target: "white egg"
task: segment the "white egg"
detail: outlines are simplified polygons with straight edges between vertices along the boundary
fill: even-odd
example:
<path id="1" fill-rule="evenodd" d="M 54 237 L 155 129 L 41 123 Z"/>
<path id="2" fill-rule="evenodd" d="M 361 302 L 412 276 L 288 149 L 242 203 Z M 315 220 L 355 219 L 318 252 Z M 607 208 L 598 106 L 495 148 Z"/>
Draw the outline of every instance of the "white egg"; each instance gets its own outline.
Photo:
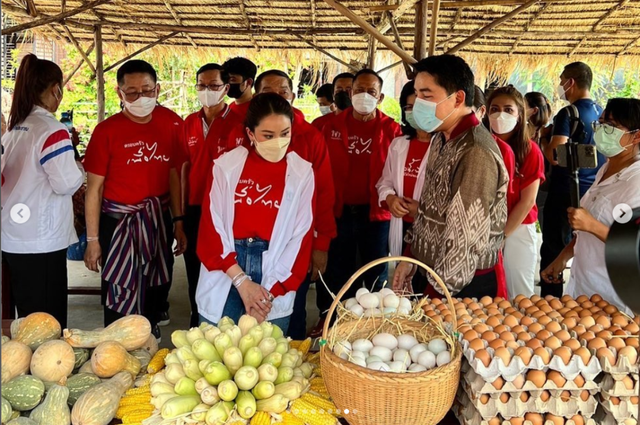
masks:
<path id="1" fill-rule="evenodd" d="M 394 294 L 394 292 L 391 288 L 387 287 L 383 287 L 379 292 L 381 294 L 385 297 L 389 295 Z"/>
<path id="2" fill-rule="evenodd" d="M 438 366 L 442 366 L 448 364 L 451 360 L 451 353 L 448 351 L 443 351 L 437 355 L 436 361 Z"/>
<path id="3" fill-rule="evenodd" d="M 386 363 L 382 362 L 375 362 L 367 364 L 367 368 L 374 370 L 385 372 L 389 372 L 390 370 L 389 366 Z"/>
<path id="4" fill-rule="evenodd" d="M 398 347 L 409 351 L 416 345 L 419 344 L 417 340 L 413 335 L 409 334 L 403 334 L 398 337 Z"/>
<path id="5" fill-rule="evenodd" d="M 394 361 L 388 363 L 389 367 L 392 372 L 401 373 L 406 371 L 407 367 L 404 362 L 400 361 Z"/>
<path id="6" fill-rule="evenodd" d="M 376 297 L 377 296 L 379 304 L 379 308 L 382 309 L 384 308 L 384 295 L 379 292 L 375 293 Z"/>
<path id="7" fill-rule="evenodd" d="M 353 306 L 358 304 L 358 302 L 356 298 L 350 298 L 345 301 L 344 306 L 346 309 L 350 309 Z"/>
<path id="8" fill-rule="evenodd" d="M 366 339 L 358 339 L 353 342 L 352 345 L 353 350 L 356 350 L 362 352 L 368 353 L 373 347 L 374 346 L 372 342 Z"/>
<path id="9" fill-rule="evenodd" d="M 413 373 L 423 372 L 427 370 L 425 367 L 419 364 L 412 364 L 408 369 L 409 372 L 415 372 Z"/>
<path id="10" fill-rule="evenodd" d="M 352 351 L 350 354 L 352 359 L 357 357 L 363 359 L 361 360 L 365 360 L 367 356 L 367 354 L 361 351 Z"/>
<path id="11" fill-rule="evenodd" d="M 362 317 L 364 314 L 364 310 L 362 306 L 358 304 L 355 304 L 349 308 L 350 311 L 358 317 Z"/>
<path id="12" fill-rule="evenodd" d="M 410 315 L 412 310 L 403 308 L 398 308 L 397 312 L 401 315 Z"/>
<path id="13" fill-rule="evenodd" d="M 428 344 L 428 350 L 432 352 L 433 354 L 437 355 L 442 352 L 447 350 L 448 347 L 446 342 L 439 338 L 438 338 L 431 340 Z"/>
<path id="14" fill-rule="evenodd" d="M 369 309 L 376 308 L 380 305 L 379 303 L 379 299 L 376 294 L 372 294 L 369 293 L 361 295 L 358 299 L 358 301 L 363 308 L 365 309 Z"/>
<path id="15" fill-rule="evenodd" d="M 404 349 L 400 348 L 396 350 L 395 350 L 393 354 L 393 360 L 396 361 L 404 362 L 407 368 L 410 365 L 412 361 L 409 352 Z"/>
<path id="16" fill-rule="evenodd" d="M 372 308 L 364 311 L 363 317 L 371 317 L 378 316 L 382 314 L 381 310 L 377 308 Z"/>
<path id="17" fill-rule="evenodd" d="M 379 356 L 382 361 L 387 362 L 391 360 L 392 358 L 392 351 L 388 348 L 381 346 L 376 346 L 370 351 L 370 355 L 375 356 Z"/>
<path id="18" fill-rule="evenodd" d="M 390 350 L 395 350 L 398 346 L 398 339 L 394 335 L 387 333 L 381 333 L 376 335 L 372 338 L 372 342 L 374 346 L 379 346 L 388 348 Z"/>
<path id="19" fill-rule="evenodd" d="M 382 359 L 378 356 L 368 356 L 366 359 L 366 363 L 368 364 L 378 362 L 382 362 Z"/>
<path id="20" fill-rule="evenodd" d="M 399 309 L 400 308 L 411 311 L 412 307 L 411 302 L 408 298 L 402 297 L 400 297 L 399 305 Z"/>
<path id="21" fill-rule="evenodd" d="M 400 300 L 398 296 L 394 294 L 390 294 L 385 296 L 383 301 L 384 307 L 389 307 L 398 308 L 399 304 L 400 304 Z"/>
<path id="22" fill-rule="evenodd" d="M 358 365 L 362 367 L 367 367 L 365 360 L 358 357 L 352 357 L 350 362 Z"/>
<path id="23" fill-rule="evenodd" d="M 340 341 L 336 343 L 333 349 L 334 353 L 342 358 L 342 354 L 347 354 L 347 356 L 352 351 L 352 347 L 349 341 L 343 340 L 345 341 Z"/>
<path id="24" fill-rule="evenodd" d="M 369 294 L 369 290 L 366 288 L 359 288 L 356 293 L 355 297 L 359 302 L 359 300 L 362 295 Z"/>
<path id="25" fill-rule="evenodd" d="M 416 345 L 410 349 L 410 355 L 414 363 L 417 363 L 419 357 L 422 352 L 427 351 L 427 346 L 421 343 Z"/>
<path id="26" fill-rule="evenodd" d="M 397 309 L 392 307 L 385 307 L 383 311 L 383 313 L 385 317 L 389 317 L 393 315 L 397 312 Z"/>
<path id="27" fill-rule="evenodd" d="M 418 358 L 418 363 L 428 369 L 430 369 L 436 366 L 436 357 L 432 352 L 427 350 L 428 351 L 421 352 Z"/>

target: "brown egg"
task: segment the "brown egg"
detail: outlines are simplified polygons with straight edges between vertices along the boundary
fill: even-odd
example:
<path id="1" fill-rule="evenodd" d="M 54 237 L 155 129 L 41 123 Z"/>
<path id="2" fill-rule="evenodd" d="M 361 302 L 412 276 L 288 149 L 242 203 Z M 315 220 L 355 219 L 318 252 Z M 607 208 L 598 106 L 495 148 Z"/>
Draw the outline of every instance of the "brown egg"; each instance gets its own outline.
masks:
<path id="1" fill-rule="evenodd" d="M 469 347 L 471 349 L 475 351 L 484 350 L 485 348 L 485 342 L 481 339 L 478 338 L 470 342 Z"/>
<path id="2" fill-rule="evenodd" d="M 627 338 L 626 341 L 627 346 L 638 348 L 640 348 L 640 340 L 637 338 Z"/>
<path id="3" fill-rule="evenodd" d="M 554 310 L 558 310 L 564 307 L 563 303 L 560 300 L 556 298 L 557 299 L 553 299 L 549 302 L 550 308 L 551 306 Z"/>
<path id="4" fill-rule="evenodd" d="M 605 358 L 609 363 L 611 365 L 615 365 L 617 359 L 615 355 L 609 348 L 603 347 L 598 349 L 597 350 L 596 355 L 601 362 L 605 362 Z"/>
<path id="5" fill-rule="evenodd" d="M 555 321 L 559 322 L 563 320 L 564 317 L 558 312 L 554 310 L 553 312 L 548 313 L 548 317 L 549 317 Z"/>
<path id="6" fill-rule="evenodd" d="M 509 332 L 510 330 L 510 328 L 503 324 L 502 324 L 495 327 L 494 327 L 493 331 L 497 333 L 497 334 L 501 334 L 504 332 Z"/>
<path id="7" fill-rule="evenodd" d="M 493 301 L 491 297 L 487 296 L 484 296 L 479 300 L 480 304 L 481 304 L 486 307 L 490 305 Z"/>
<path id="8" fill-rule="evenodd" d="M 579 312 L 579 317 L 582 318 L 589 317 L 593 319 L 595 323 L 595 319 L 591 311 L 587 309 L 584 309 Z"/>
<path id="9" fill-rule="evenodd" d="M 601 300 L 597 302 L 595 302 L 595 305 L 602 309 L 606 308 L 609 304 L 606 300 Z"/>
<path id="10" fill-rule="evenodd" d="M 524 418 L 526 422 L 527 421 L 531 422 L 531 425 L 542 425 L 544 424 L 544 420 L 542 415 L 538 413 L 527 413 Z"/>
<path id="11" fill-rule="evenodd" d="M 522 389 L 526 381 L 524 375 L 518 375 L 512 382 L 513 386 L 517 389 Z"/>
<path id="12" fill-rule="evenodd" d="M 520 394 L 520 400 L 524 403 L 528 402 L 528 401 L 530 397 L 529 393 L 525 391 Z"/>
<path id="13" fill-rule="evenodd" d="M 571 309 L 578 307 L 579 305 L 576 301 L 572 299 L 565 302 L 565 307 L 567 307 Z"/>
<path id="14" fill-rule="evenodd" d="M 512 315 L 518 311 L 515 307 L 511 306 L 505 309 L 504 310 L 504 314 L 507 315 Z"/>
<path id="15" fill-rule="evenodd" d="M 625 376 L 622 380 L 622 381 L 624 385 L 627 390 L 632 390 L 634 387 L 634 383 L 633 379 L 629 376 Z"/>
<path id="16" fill-rule="evenodd" d="M 612 403 L 612 404 L 617 406 L 619 405 L 621 401 L 620 398 L 616 397 L 611 397 L 610 400 Z"/>
<path id="17" fill-rule="evenodd" d="M 601 295 L 597 294 L 593 294 L 590 299 L 590 301 L 594 303 L 599 303 L 597 302 L 603 301 L 603 299 Z"/>
<path id="18" fill-rule="evenodd" d="M 502 390 L 502 389 L 504 386 L 505 382 L 503 378 L 499 376 L 499 377 L 495 379 L 492 383 L 493 387 L 497 390 Z"/>
<path id="19" fill-rule="evenodd" d="M 613 335 L 611 331 L 607 330 L 601 330 L 597 332 L 595 332 L 596 336 L 596 337 L 601 338 L 606 341 L 612 338 Z M 589 330 L 593 331 L 595 330 L 591 329 Z"/>
<path id="20" fill-rule="evenodd" d="M 594 316 L 599 316 L 603 314 L 602 309 L 595 305 L 588 309 Z"/>
<path id="21" fill-rule="evenodd" d="M 489 330 L 489 328 L 486 324 L 482 323 L 480 323 L 474 326 L 474 330 L 480 335 L 488 330 Z"/>
<path id="22" fill-rule="evenodd" d="M 573 382 L 578 388 L 583 388 L 586 383 L 586 381 L 584 377 L 580 374 L 578 375 L 577 375 Z"/>
<path id="23" fill-rule="evenodd" d="M 571 399 L 571 395 L 570 391 L 562 391 L 560 395 L 560 397 L 561 401 L 566 402 L 570 401 Z"/>
<path id="24" fill-rule="evenodd" d="M 542 299 L 540 300 L 535 302 L 535 305 L 539 308 L 543 307 L 544 306 L 548 306 L 549 304 L 547 300 L 546 299 Z"/>
<path id="25" fill-rule="evenodd" d="M 567 329 L 572 330 L 576 327 L 577 323 L 577 320 L 574 318 L 566 318 L 561 322 L 562 326 L 563 324 Z"/>
<path id="26" fill-rule="evenodd" d="M 508 403 L 510 399 L 510 397 L 509 393 L 502 393 L 499 398 L 502 403 Z"/>
<path id="27" fill-rule="evenodd" d="M 488 367 L 491 362 L 491 355 L 484 349 L 480 349 L 482 350 L 478 350 L 475 354 L 475 358 L 479 360 L 485 367 Z"/>
<path id="28" fill-rule="evenodd" d="M 511 341 L 515 341 L 516 339 L 514 334 L 508 331 L 503 331 L 505 332 L 500 333 L 499 338 L 504 341 L 506 342 Z"/>
<path id="29" fill-rule="evenodd" d="M 636 315 L 635 317 L 634 315 L 633 321 L 640 326 L 640 315 Z"/>
<path id="30" fill-rule="evenodd" d="M 564 347 L 560 347 L 553 352 L 554 356 L 558 356 L 562 361 L 564 365 L 568 365 L 570 363 L 573 353 L 571 349 L 563 346 Z"/>
<path id="31" fill-rule="evenodd" d="M 582 360 L 586 366 L 589 362 L 591 358 L 591 352 L 585 347 L 581 347 L 576 350 L 575 351 L 575 355 L 579 356 Z"/>
<path id="32" fill-rule="evenodd" d="M 490 398 L 489 395 L 485 394 L 482 394 L 480 397 L 480 402 L 484 405 L 485 405 L 489 402 Z"/>
<path id="33" fill-rule="evenodd" d="M 565 343 L 571 339 L 571 336 L 568 331 L 565 330 L 561 330 L 557 332 L 556 331 L 555 335 L 558 339 L 564 343 Z"/>
<path id="34" fill-rule="evenodd" d="M 587 342 L 587 343 L 596 338 L 595 334 L 594 333 L 590 331 L 586 331 L 581 335 L 581 339 Z"/>
<path id="35" fill-rule="evenodd" d="M 540 401 L 547 402 L 550 398 L 550 392 L 546 390 L 541 392 L 539 398 L 542 400 Z"/>
<path id="36" fill-rule="evenodd" d="M 549 305 L 548 304 L 540 306 L 540 310 L 546 314 L 548 314 L 554 311 L 552 307 Z"/>
<path id="37" fill-rule="evenodd" d="M 589 328 L 595 325 L 595 320 L 590 316 L 585 316 L 587 317 L 582 317 L 579 323 L 587 328 Z"/>
<path id="38" fill-rule="evenodd" d="M 520 347 L 520 345 L 515 341 L 507 341 L 506 346 L 506 348 L 508 348 L 514 351 Z"/>
<path id="39" fill-rule="evenodd" d="M 612 305 L 608 305 L 602 310 L 606 311 L 604 312 L 612 316 L 620 311 L 616 307 Z"/>
<path id="40" fill-rule="evenodd" d="M 613 348 L 614 348 L 618 351 L 619 351 L 624 348 L 626 348 L 626 343 L 623 338 L 611 338 L 611 339 L 607 341 L 608 347 Z"/>
<path id="41" fill-rule="evenodd" d="M 579 336 L 583 335 L 588 330 L 582 325 L 576 325 L 572 330 Z M 575 320 L 576 319 L 571 318 L 571 319 Z"/>
<path id="42" fill-rule="evenodd" d="M 505 366 L 508 366 L 510 363 L 512 358 L 511 354 L 507 348 L 502 347 L 497 349 L 496 350 L 494 354 L 494 358 L 500 358 Z"/>
<path id="43" fill-rule="evenodd" d="M 588 342 L 587 347 L 591 350 L 597 350 L 600 348 L 606 347 L 607 346 L 605 341 L 601 338 L 594 338 Z"/>
<path id="44" fill-rule="evenodd" d="M 500 325 L 501 323 L 501 322 L 498 318 L 494 316 L 491 316 L 487 319 L 486 324 L 489 326 L 493 328 Z"/>
<path id="45" fill-rule="evenodd" d="M 531 336 L 528 332 L 521 332 L 517 334 L 517 340 L 520 341 L 525 342 L 530 341 L 532 337 Z"/>
<path id="46" fill-rule="evenodd" d="M 627 358 L 628 362 L 632 365 L 636 364 L 636 363 L 638 359 L 638 350 L 634 347 L 628 347 L 626 346 L 618 351 L 618 358 Z"/>
<path id="47" fill-rule="evenodd" d="M 516 334 L 516 335 L 522 332 L 526 332 L 527 329 L 523 326 L 521 325 L 517 325 L 513 327 L 511 327 L 510 331 Z"/>
<path id="48" fill-rule="evenodd" d="M 576 319 L 580 318 L 579 313 L 573 310 L 572 310 L 563 315 L 566 318 L 576 318 Z"/>
<path id="49" fill-rule="evenodd" d="M 524 423 L 524 418 L 514 418 L 516 417 L 509 419 L 509 421 L 508 421 L 510 425 L 523 425 Z"/>
<path id="50" fill-rule="evenodd" d="M 590 309 L 595 305 L 590 301 L 586 301 L 582 303 L 581 306 L 584 309 Z"/>
<path id="51" fill-rule="evenodd" d="M 564 425 L 566 420 L 562 417 L 557 416 L 547 413 L 545 416 L 545 422 L 552 422 L 553 425 Z"/>
<path id="52" fill-rule="evenodd" d="M 596 334 L 596 337 L 598 333 L 601 332 L 605 331 L 602 325 L 596 324 L 592 326 L 588 329 L 588 330 Z"/>
<path id="53" fill-rule="evenodd" d="M 588 297 L 585 295 L 580 295 L 576 300 L 578 303 L 582 305 L 587 302 L 590 302 Z"/>
<path id="54" fill-rule="evenodd" d="M 548 331 L 555 334 L 561 330 L 562 330 L 562 327 L 560 323 L 553 321 L 549 321 L 545 326 Z"/>
<path id="55" fill-rule="evenodd" d="M 524 314 L 518 311 L 511 313 L 516 319 L 520 321 L 520 323 L 524 324 L 523 322 L 524 316 L 525 318 Z"/>
<path id="56" fill-rule="evenodd" d="M 541 340 L 545 341 L 545 347 L 549 348 L 553 350 L 554 350 L 562 346 L 562 343 L 557 337 L 553 336 L 546 338 L 540 337 L 540 333 L 536 336 Z"/>
<path id="57" fill-rule="evenodd" d="M 570 339 L 564 343 L 564 346 L 568 347 L 574 352 L 580 348 L 581 346 L 580 342 L 576 339 L 572 339 L 574 338 Z"/>
<path id="58" fill-rule="evenodd" d="M 570 295 L 566 294 L 559 299 L 565 304 L 570 301 L 574 301 L 574 300 Z"/>
<path id="59" fill-rule="evenodd" d="M 463 339 L 470 342 L 478 338 L 479 336 L 477 332 L 474 330 L 473 329 L 466 331 L 463 335 Z"/>
<path id="60" fill-rule="evenodd" d="M 528 330 L 533 333 L 536 334 L 545 328 L 540 324 L 538 323 L 532 323 L 532 324 L 528 326 Z"/>
<path id="61" fill-rule="evenodd" d="M 544 326 L 546 326 L 551 323 L 553 323 L 553 322 L 552 318 L 547 315 L 546 316 L 546 312 L 545 315 L 539 317 L 538 322 L 539 323 Z"/>
<path id="62" fill-rule="evenodd" d="M 640 331 L 640 326 L 635 323 L 636 322 L 631 321 L 624 329 L 631 334 L 637 336 Z"/>
<path id="63" fill-rule="evenodd" d="M 561 388 L 565 385 L 567 381 L 565 377 L 559 372 L 554 370 L 550 370 L 547 374 L 547 381 L 551 381 L 555 384 L 557 388 Z"/>
<path id="64" fill-rule="evenodd" d="M 520 347 L 515 351 L 514 356 L 520 357 L 520 358 L 525 366 L 528 366 L 531 359 L 533 355 L 533 353 L 531 349 L 527 347 Z"/>
<path id="65" fill-rule="evenodd" d="M 572 310 L 571 309 L 567 307 L 564 307 L 558 310 L 558 311 L 564 318 L 568 312 Z"/>
<path id="66" fill-rule="evenodd" d="M 525 310 L 530 307 L 533 306 L 533 302 L 529 299 L 525 299 L 527 298 L 523 299 L 518 303 L 518 307 Z"/>
<path id="67" fill-rule="evenodd" d="M 534 312 L 531 316 L 539 320 L 540 318 L 545 317 L 546 317 L 546 313 L 541 310 Z"/>
<path id="68" fill-rule="evenodd" d="M 585 402 L 590 398 L 590 392 L 585 390 L 580 393 L 580 399 Z"/>
<path id="69" fill-rule="evenodd" d="M 505 325 L 510 327 L 511 328 L 515 328 L 513 327 L 519 326 L 519 322 L 517 318 L 511 314 L 507 314 L 509 315 L 505 316 L 504 323 Z"/>
<path id="70" fill-rule="evenodd" d="M 520 319 L 520 321 L 521 325 L 529 327 L 530 325 L 534 323 L 534 322 L 533 318 L 526 316 L 525 316 Z"/>
<path id="71" fill-rule="evenodd" d="M 574 425 L 584 425 L 585 423 L 584 417 L 580 415 L 575 415 L 570 418 L 574 423 Z"/>
<path id="72" fill-rule="evenodd" d="M 481 306 L 476 302 L 473 302 L 468 305 L 468 309 L 472 311 L 472 312 L 477 310 L 481 310 Z"/>
<path id="73" fill-rule="evenodd" d="M 502 348 L 506 347 L 506 343 L 502 340 L 498 338 L 494 340 L 489 343 L 489 347 L 494 348 L 492 349 L 497 350 L 498 348 Z"/>
<path id="74" fill-rule="evenodd" d="M 617 315 L 613 317 L 611 321 L 613 325 L 618 325 L 624 328 L 625 327 L 629 324 L 629 320 L 624 316 L 620 315 Z"/>
<path id="75" fill-rule="evenodd" d="M 498 303 L 498 307 L 504 310 L 505 309 L 512 307 L 512 305 L 509 301 L 505 300 L 503 300 Z"/>
<path id="76" fill-rule="evenodd" d="M 515 305 L 519 305 L 519 304 L 522 300 L 526 298 L 523 294 L 520 294 L 516 296 L 513 301 Z"/>
<path id="77" fill-rule="evenodd" d="M 544 385 L 546 381 L 546 375 L 544 371 L 535 370 L 531 370 L 527 373 L 526 377 L 527 381 L 531 381 L 533 385 L 538 388 L 542 388 Z"/>
<path id="78" fill-rule="evenodd" d="M 498 336 L 495 332 L 491 331 L 487 331 L 483 333 L 482 334 L 482 339 L 488 342 L 490 342 L 496 339 Z"/>
<path id="79" fill-rule="evenodd" d="M 535 349 L 542 348 L 543 346 L 542 342 L 538 339 L 536 338 L 532 338 L 530 341 L 526 342 L 526 346 L 535 350 Z"/>
<path id="80" fill-rule="evenodd" d="M 630 397 L 630 400 L 633 405 L 638 405 L 639 403 L 639 397 L 637 396 L 634 396 Z"/>
<path id="81" fill-rule="evenodd" d="M 500 418 L 496 417 L 494 417 L 488 421 L 488 425 L 500 425 L 502 422 Z"/>

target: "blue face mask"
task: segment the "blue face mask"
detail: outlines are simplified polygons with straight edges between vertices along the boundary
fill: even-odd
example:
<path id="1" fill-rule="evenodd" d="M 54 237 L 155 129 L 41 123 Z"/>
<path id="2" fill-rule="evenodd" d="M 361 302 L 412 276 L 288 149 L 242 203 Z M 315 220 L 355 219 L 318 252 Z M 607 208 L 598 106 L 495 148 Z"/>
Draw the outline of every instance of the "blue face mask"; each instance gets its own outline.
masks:
<path id="1" fill-rule="evenodd" d="M 437 118 L 436 114 L 437 106 L 455 95 L 455 92 L 440 102 L 434 102 L 416 98 L 412 113 L 413 117 L 418 129 L 431 133 L 437 130 L 442 124 L 454 111 L 453 109 L 445 118 L 441 119 Z"/>
<path id="2" fill-rule="evenodd" d="M 594 134 L 594 140 L 596 145 L 596 149 L 602 154 L 608 158 L 610 158 L 618 155 L 627 149 L 621 145 L 621 140 L 624 135 L 633 132 L 626 132 L 607 124 L 603 124 L 598 126 Z"/>
<path id="3" fill-rule="evenodd" d="M 416 123 L 415 119 L 413 115 L 413 111 L 406 111 L 405 114 L 405 119 L 408 124 L 413 128 L 415 129 L 419 129 Z"/>

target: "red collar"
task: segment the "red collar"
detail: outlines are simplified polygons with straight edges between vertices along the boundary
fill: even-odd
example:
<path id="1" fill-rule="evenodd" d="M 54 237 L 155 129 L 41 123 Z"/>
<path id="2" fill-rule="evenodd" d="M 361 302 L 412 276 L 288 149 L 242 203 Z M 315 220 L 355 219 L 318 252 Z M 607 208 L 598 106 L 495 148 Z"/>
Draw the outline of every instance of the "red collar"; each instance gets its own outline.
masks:
<path id="1" fill-rule="evenodd" d="M 228 114 L 230 110 L 230 109 L 229 105 L 225 104 L 225 106 L 214 118 L 214 120 L 220 118 L 220 117 L 225 118 Z M 198 112 L 198 116 L 202 119 L 206 119 L 206 117 L 204 113 L 204 108 L 201 108 Z"/>
<path id="2" fill-rule="evenodd" d="M 462 119 L 454 129 L 451 133 L 450 140 L 457 138 L 458 136 L 474 127 L 481 125 L 475 113 L 471 112 L 471 113 L 464 117 Z"/>

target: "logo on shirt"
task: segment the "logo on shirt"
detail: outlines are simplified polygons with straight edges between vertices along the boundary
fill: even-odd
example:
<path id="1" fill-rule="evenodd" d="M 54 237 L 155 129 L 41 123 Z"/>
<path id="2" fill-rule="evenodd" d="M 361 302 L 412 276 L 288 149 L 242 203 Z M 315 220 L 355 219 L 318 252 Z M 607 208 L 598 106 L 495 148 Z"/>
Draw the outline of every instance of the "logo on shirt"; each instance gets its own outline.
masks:
<path id="1" fill-rule="evenodd" d="M 372 154 L 371 146 L 372 144 L 372 139 L 365 140 L 357 136 L 350 136 L 349 139 L 348 153 L 357 155 L 368 154 L 368 155 Z"/>
<path id="2" fill-rule="evenodd" d="M 272 185 L 262 186 L 251 179 L 240 179 L 238 183 L 238 188 L 243 187 L 235 193 L 235 204 L 244 202 L 249 206 L 261 203 L 263 205 L 272 209 L 274 208 L 279 209 L 280 205 L 280 200 L 272 199 L 274 196 L 269 196 L 272 189 Z"/>
<path id="3" fill-rule="evenodd" d="M 334 139 L 338 139 L 338 140 L 342 138 L 341 136 L 341 132 L 340 131 L 332 130 L 331 133 L 331 138 Z"/>
<path id="4" fill-rule="evenodd" d="M 158 154 L 157 153 L 158 146 L 156 141 L 150 145 L 144 142 L 140 141 L 135 143 L 125 144 L 125 148 L 133 148 L 138 147 L 138 149 L 127 162 L 127 164 L 135 163 L 139 163 L 155 161 L 164 162 L 169 162 L 170 158 L 164 155 Z"/>
<path id="5" fill-rule="evenodd" d="M 404 168 L 404 176 L 406 177 L 415 178 L 417 179 L 422 158 L 413 158 Z"/>
<path id="6" fill-rule="evenodd" d="M 187 144 L 188 142 L 188 147 L 192 147 L 196 145 L 198 142 L 198 141 L 197 137 L 193 136 L 192 136 L 188 139 Z"/>

